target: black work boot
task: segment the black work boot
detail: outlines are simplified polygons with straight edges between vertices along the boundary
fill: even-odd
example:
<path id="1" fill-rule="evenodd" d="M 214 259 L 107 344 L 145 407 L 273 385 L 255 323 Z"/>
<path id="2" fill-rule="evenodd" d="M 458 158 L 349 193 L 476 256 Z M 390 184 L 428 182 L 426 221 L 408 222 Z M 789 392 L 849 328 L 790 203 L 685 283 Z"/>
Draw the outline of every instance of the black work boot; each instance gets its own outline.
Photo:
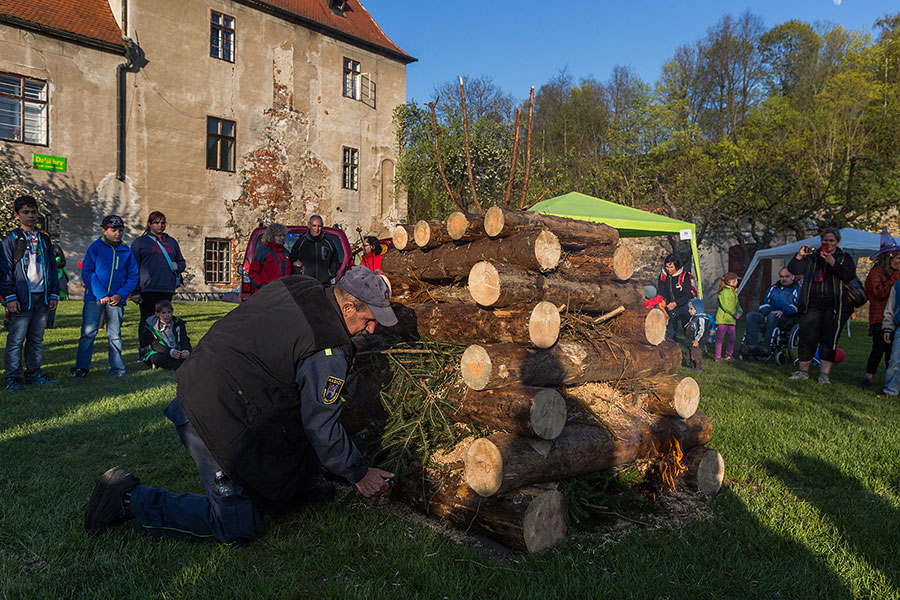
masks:
<path id="1" fill-rule="evenodd" d="M 93 533 L 99 533 L 107 528 L 124 522 L 133 517 L 126 508 L 124 502 L 124 495 L 139 485 L 141 481 L 135 476 L 118 466 L 104 473 L 98 481 L 86 506 L 84 526 L 87 531 Z"/>

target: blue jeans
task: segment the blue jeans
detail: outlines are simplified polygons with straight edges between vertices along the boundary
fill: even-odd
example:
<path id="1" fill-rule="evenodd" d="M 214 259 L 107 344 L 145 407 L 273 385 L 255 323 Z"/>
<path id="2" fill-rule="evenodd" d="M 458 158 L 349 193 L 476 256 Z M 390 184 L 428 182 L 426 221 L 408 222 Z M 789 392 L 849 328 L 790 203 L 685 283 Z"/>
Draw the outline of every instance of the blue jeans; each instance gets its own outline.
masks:
<path id="1" fill-rule="evenodd" d="M 137 520 L 142 531 L 152 536 L 194 540 L 213 539 L 247 545 L 263 533 L 263 516 L 250 499 L 244 496 L 239 485 L 229 480 L 225 489 L 215 483 L 215 475 L 221 469 L 188 419 L 176 397 L 166 409 L 164 414 L 174 423 L 181 442 L 194 459 L 206 491 L 205 495 L 188 493 L 174 494 L 162 489 L 140 485 L 132 491 L 130 510 Z"/>
<path id="2" fill-rule="evenodd" d="M 126 373 L 126 368 L 122 358 L 121 324 L 123 319 L 124 307 L 120 305 L 112 306 L 95 301 L 85 301 L 83 306 L 81 335 L 78 346 L 75 367 L 86 371 L 90 369 L 95 338 L 98 332 L 101 313 L 105 311 L 108 342 L 108 353 L 110 374 L 119 375 Z"/>
<path id="3" fill-rule="evenodd" d="M 763 328 L 763 324 L 765 324 L 765 331 L 762 345 L 767 348 L 771 348 L 772 337 L 777 326 L 787 323 L 787 318 L 782 316 L 776 316 L 772 311 L 765 315 L 759 312 L 754 312 L 747 313 L 747 327 L 746 331 L 747 339 L 747 343 L 751 346 L 755 347 L 759 345 L 759 330 Z"/>
<path id="4" fill-rule="evenodd" d="M 900 395 L 900 336 L 895 336 L 886 373 L 885 380 L 884 393 L 895 396 Z M 883 335 L 880 332 L 875 335 Z"/>
<path id="5" fill-rule="evenodd" d="M 31 294 L 31 306 L 30 310 L 10 314 L 10 321 L 8 329 L 5 357 L 5 378 L 21 380 L 23 375 L 22 358 L 22 350 L 24 345 L 25 370 L 24 375 L 26 381 L 31 381 L 41 374 L 42 349 L 43 339 L 49 307 L 45 302 L 43 292 Z"/>

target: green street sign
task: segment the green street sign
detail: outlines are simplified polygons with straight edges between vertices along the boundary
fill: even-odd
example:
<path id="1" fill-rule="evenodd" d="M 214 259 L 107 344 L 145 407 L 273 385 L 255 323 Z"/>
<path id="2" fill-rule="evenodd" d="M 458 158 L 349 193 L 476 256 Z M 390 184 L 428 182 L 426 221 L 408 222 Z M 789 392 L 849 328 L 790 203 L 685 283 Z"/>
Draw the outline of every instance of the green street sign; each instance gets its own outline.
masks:
<path id="1" fill-rule="evenodd" d="M 61 172 L 66 172 L 67 159 L 64 157 L 50 156 L 52 155 L 33 154 L 33 166 L 35 169 Z"/>

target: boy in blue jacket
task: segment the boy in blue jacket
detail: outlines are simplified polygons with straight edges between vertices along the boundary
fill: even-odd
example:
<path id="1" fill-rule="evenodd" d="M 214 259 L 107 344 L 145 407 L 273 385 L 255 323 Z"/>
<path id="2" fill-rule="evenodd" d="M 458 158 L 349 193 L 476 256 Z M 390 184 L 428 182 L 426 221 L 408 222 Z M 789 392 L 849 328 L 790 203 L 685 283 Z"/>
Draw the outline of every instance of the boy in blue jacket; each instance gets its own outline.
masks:
<path id="1" fill-rule="evenodd" d="M 101 222 L 102 236 L 90 245 L 82 262 L 82 280 L 85 288 L 82 326 L 75 365 L 72 369 L 72 378 L 83 380 L 90 368 L 94 342 L 99 328 L 100 316 L 105 312 L 108 340 L 108 353 L 110 374 L 116 376 L 126 376 L 126 369 L 122 357 L 121 325 L 127 296 L 133 291 L 138 281 L 138 270 L 134 256 L 130 248 L 122 242 L 124 223 L 118 215 L 108 215 Z"/>
<path id="2" fill-rule="evenodd" d="M 23 389 L 23 344 L 24 348 L 24 384 L 58 385 L 58 382 L 44 376 L 41 371 L 43 337 L 49 311 L 54 310 L 58 301 L 59 287 L 55 258 L 50 237 L 37 229 L 38 209 L 36 198 L 25 195 L 14 200 L 13 212 L 20 226 L 5 236 L 0 244 L 0 291 L 10 319 L 5 356 L 5 390 L 16 391 Z"/>

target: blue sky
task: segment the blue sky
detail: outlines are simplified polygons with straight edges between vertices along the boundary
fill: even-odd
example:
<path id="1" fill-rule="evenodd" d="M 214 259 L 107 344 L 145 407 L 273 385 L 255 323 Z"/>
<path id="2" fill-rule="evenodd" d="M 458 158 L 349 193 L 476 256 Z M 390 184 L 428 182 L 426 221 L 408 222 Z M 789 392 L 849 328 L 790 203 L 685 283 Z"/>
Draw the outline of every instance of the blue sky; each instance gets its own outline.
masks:
<path id="1" fill-rule="evenodd" d="M 566 66 L 575 80 L 590 76 L 605 82 L 615 64 L 630 65 L 645 82 L 656 82 L 662 66 L 680 45 L 696 41 L 727 12 L 737 16 L 747 9 L 761 18 L 766 29 L 793 18 L 809 22 L 824 21 L 871 33 L 874 20 L 886 14 L 900 12 L 900 2 L 881 0 L 759 0 L 753 4 L 707 0 L 692 2 L 623 0 L 613 1 L 584 0 L 577 2 L 526 0 L 495 2 L 468 0 L 426 0 L 420 3 L 403 0 L 361 0 L 392 41 L 419 60 L 407 67 L 407 99 L 422 102 L 433 100 L 433 88 L 457 77 L 486 75 L 517 99 L 527 98 L 530 85 L 540 87 Z"/>

